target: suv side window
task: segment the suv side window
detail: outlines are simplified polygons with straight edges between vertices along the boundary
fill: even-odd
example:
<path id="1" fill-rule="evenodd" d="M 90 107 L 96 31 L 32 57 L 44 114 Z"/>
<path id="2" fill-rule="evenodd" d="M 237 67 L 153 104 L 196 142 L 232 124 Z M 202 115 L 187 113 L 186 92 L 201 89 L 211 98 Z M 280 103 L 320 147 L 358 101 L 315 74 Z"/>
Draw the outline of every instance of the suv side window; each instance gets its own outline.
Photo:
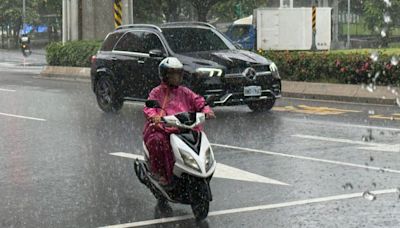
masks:
<path id="1" fill-rule="evenodd" d="M 160 50 L 165 53 L 165 49 L 161 41 L 157 35 L 153 33 L 147 32 L 145 32 L 144 35 L 144 49 L 145 53 L 149 53 L 150 50 L 156 49 Z"/>
<path id="2" fill-rule="evenodd" d="M 115 47 L 114 50 L 118 51 L 135 52 L 142 53 L 144 52 L 143 41 L 141 37 L 143 33 L 144 32 L 127 32 L 119 41 Z"/>
<path id="3" fill-rule="evenodd" d="M 102 45 L 101 50 L 102 51 L 112 51 L 112 50 L 116 43 L 121 37 L 124 34 L 120 32 L 116 32 L 118 33 L 111 33 L 107 36 Z"/>

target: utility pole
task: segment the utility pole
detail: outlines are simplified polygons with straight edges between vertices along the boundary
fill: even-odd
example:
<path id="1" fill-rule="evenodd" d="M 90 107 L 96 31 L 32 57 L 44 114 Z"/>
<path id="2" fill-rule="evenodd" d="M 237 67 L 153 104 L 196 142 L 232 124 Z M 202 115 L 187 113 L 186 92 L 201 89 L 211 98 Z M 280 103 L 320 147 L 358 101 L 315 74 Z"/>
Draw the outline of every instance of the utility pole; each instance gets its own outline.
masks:
<path id="1" fill-rule="evenodd" d="M 350 0 L 348 0 L 348 7 L 347 22 L 347 45 L 346 45 L 348 49 L 351 48 L 350 39 L 350 19 L 351 15 L 350 17 L 351 12 L 350 5 Z"/>
<path id="2" fill-rule="evenodd" d="M 68 39 L 67 32 L 68 28 L 67 15 L 67 7 L 68 5 L 67 0 L 63 0 L 62 7 L 62 39 L 63 45 L 67 40 Z"/>
<path id="3" fill-rule="evenodd" d="M 312 44 L 311 49 L 312 51 L 316 51 L 317 50 L 316 41 L 316 31 L 317 33 L 316 28 L 316 5 L 315 0 L 312 0 Z"/>
<path id="4" fill-rule="evenodd" d="M 27 1 L 23 0 L 23 4 L 22 15 L 22 25 L 23 29 L 22 29 L 24 33 L 24 29 L 26 14 L 26 2 Z"/>

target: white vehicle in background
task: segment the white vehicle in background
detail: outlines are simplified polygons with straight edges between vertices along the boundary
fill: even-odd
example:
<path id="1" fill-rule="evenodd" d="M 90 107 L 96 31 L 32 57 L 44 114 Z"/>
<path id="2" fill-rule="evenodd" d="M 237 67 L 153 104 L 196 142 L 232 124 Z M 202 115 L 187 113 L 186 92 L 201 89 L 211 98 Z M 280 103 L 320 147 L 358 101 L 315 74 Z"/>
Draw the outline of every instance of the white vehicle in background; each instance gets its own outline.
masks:
<path id="1" fill-rule="evenodd" d="M 231 40 L 241 45 L 244 49 L 283 50 L 310 50 L 312 43 L 312 8 L 259 8 L 254 10 L 254 15 L 237 20 L 231 25 L 226 34 Z M 316 7 L 316 46 L 318 50 L 329 50 L 331 47 L 332 28 L 331 21 L 331 14 L 332 8 L 324 7 Z"/>

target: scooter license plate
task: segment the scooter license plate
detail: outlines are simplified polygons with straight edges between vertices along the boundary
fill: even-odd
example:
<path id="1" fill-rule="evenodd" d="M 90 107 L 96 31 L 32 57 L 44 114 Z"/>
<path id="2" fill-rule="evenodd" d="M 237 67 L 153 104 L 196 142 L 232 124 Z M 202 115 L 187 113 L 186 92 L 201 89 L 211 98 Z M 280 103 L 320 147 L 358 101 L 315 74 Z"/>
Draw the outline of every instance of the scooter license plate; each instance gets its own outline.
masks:
<path id="1" fill-rule="evenodd" d="M 261 96 L 262 92 L 261 91 L 261 86 L 246 86 L 248 87 L 244 87 L 244 96 Z"/>

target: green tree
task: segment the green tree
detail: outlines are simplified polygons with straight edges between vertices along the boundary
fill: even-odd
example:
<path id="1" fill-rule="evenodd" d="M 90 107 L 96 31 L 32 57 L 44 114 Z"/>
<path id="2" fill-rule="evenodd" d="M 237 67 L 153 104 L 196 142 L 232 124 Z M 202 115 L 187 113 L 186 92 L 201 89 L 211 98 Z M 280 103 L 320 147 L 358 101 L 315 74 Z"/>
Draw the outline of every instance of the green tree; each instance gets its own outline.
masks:
<path id="1" fill-rule="evenodd" d="M 389 6 L 386 1 L 378 0 L 364 0 L 363 3 L 364 18 L 366 23 L 367 28 L 372 31 L 376 31 L 382 42 L 382 46 L 386 47 L 388 46 L 390 34 L 394 24 L 399 24 L 400 20 L 400 0 L 391 0 Z"/>
<path id="2" fill-rule="evenodd" d="M 3 19 L 2 24 L 10 27 L 12 35 L 17 42 L 19 36 L 19 32 L 22 28 L 23 22 L 23 13 L 22 11 L 23 5 L 22 1 L 8 0 L 0 0 L 0 15 Z M 31 0 L 26 2 L 26 16 L 24 20 L 27 24 L 38 25 L 40 21 L 39 8 L 40 0 Z"/>
<path id="3" fill-rule="evenodd" d="M 191 3 L 195 9 L 197 14 L 197 20 L 200 21 L 206 22 L 207 20 L 207 16 L 210 10 L 215 4 L 230 1 L 228 0 L 190 0 Z"/>
<path id="4" fill-rule="evenodd" d="M 267 0 L 228 0 L 230 1 L 225 1 L 217 3 L 213 9 L 211 10 L 211 14 L 213 15 L 216 20 L 223 22 L 231 22 L 235 20 L 240 18 L 240 16 L 235 13 L 235 6 L 240 3 L 241 7 L 241 17 L 245 17 L 253 14 L 254 9 L 262 7 L 266 7 L 268 2 Z"/>
<path id="5" fill-rule="evenodd" d="M 0 18 L 2 18 L 1 24 L 6 26 L 10 26 L 12 35 L 17 42 L 19 35 L 21 29 L 23 29 L 23 21 L 28 24 L 33 25 L 38 25 L 42 23 L 40 19 L 42 15 L 51 13 L 56 14 L 61 16 L 62 8 L 62 0 L 26 0 L 25 19 L 23 20 L 23 0 L 0 0 Z"/>

